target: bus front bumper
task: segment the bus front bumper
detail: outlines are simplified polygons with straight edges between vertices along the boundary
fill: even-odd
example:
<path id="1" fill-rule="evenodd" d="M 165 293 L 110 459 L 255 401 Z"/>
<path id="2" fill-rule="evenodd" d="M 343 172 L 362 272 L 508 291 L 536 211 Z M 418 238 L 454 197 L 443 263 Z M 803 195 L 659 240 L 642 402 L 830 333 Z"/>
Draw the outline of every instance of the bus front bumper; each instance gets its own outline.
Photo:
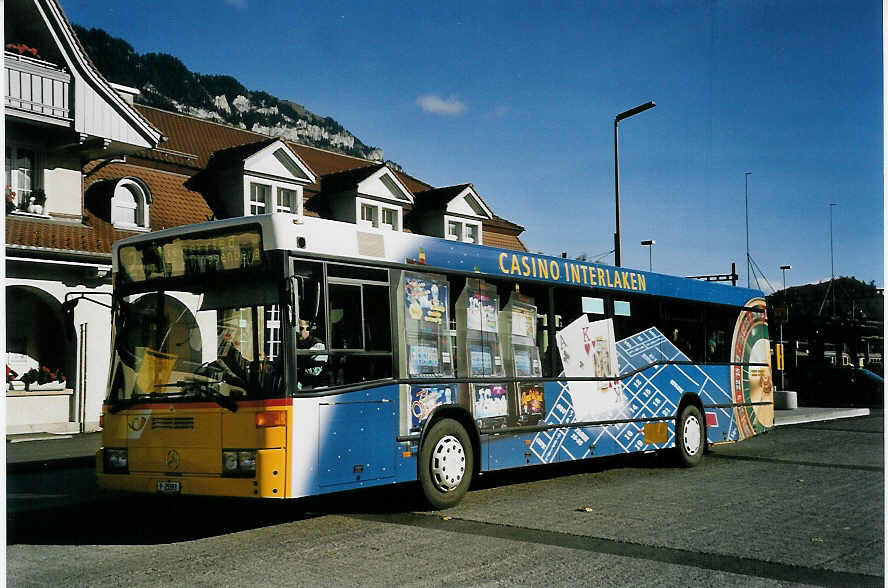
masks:
<path id="1" fill-rule="evenodd" d="M 98 487 L 105 490 L 145 493 L 265 498 L 285 498 L 287 494 L 285 484 L 284 449 L 266 449 L 258 451 L 255 477 L 244 478 L 223 476 L 219 474 L 174 474 L 158 472 L 132 471 L 128 473 L 103 473 L 102 448 L 97 453 L 97 475 Z"/>

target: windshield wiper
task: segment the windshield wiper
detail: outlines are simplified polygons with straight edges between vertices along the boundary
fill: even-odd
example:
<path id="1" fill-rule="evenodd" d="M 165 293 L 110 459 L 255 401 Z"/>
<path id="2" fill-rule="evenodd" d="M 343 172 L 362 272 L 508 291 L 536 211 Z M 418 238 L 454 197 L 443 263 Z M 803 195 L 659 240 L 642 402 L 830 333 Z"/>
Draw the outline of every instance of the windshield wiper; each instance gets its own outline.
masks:
<path id="1" fill-rule="evenodd" d="M 186 392 L 185 390 L 178 392 L 159 392 L 139 393 L 133 394 L 132 399 L 134 400 L 144 398 L 154 399 L 157 398 L 179 398 L 185 396 Z M 159 387 L 172 386 L 176 384 L 169 384 L 165 385 L 157 385 L 156 388 Z"/>
<path id="2" fill-rule="evenodd" d="M 190 391 L 189 388 L 193 388 L 203 393 L 218 404 L 232 412 L 236 412 L 238 408 L 236 401 L 228 396 L 223 394 L 214 386 L 224 382 L 221 380 L 199 378 L 201 379 L 181 380 L 155 386 L 156 388 L 167 387 L 180 387 L 183 391 L 178 395 L 184 395 Z M 165 394 L 164 396 L 168 397 L 171 395 Z M 161 394 L 159 393 L 150 393 L 153 394 Z"/>
<path id="3" fill-rule="evenodd" d="M 108 411 L 110 414 L 114 414 L 122 410 L 131 405 L 135 404 L 144 399 L 163 399 L 180 398 L 185 396 L 186 391 L 168 393 L 164 392 L 136 393 L 129 398 L 118 400 L 109 406 Z M 161 384 L 159 387 L 165 386 Z"/>
<path id="4" fill-rule="evenodd" d="M 211 398 L 217 402 L 220 406 L 229 410 L 232 412 L 236 412 L 238 408 L 236 401 L 230 397 L 223 394 L 215 388 L 207 387 L 206 390 Z"/>

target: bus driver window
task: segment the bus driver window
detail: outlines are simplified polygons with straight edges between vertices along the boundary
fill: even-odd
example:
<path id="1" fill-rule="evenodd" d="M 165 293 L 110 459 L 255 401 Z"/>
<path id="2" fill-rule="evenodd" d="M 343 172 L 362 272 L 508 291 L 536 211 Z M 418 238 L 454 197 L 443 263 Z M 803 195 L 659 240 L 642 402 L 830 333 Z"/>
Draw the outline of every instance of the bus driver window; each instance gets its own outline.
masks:
<path id="1" fill-rule="evenodd" d="M 328 354 L 321 352 L 327 349 L 325 342 L 326 336 L 325 305 L 323 299 L 323 270 L 321 264 L 306 262 L 295 262 L 293 269 L 298 291 L 298 320 L 295 326 L 294 338 L 297 358 L 297 390 L 330 386 Z"/>
<path id="2" fill-rule="evenodd" d="M 322 379 L 322 375 L 327 359 L 327 355 L 304 355 L 299 363 L 299 388 L 303 389 L 318 386 Z M 314 334 L 313 326 L 309 320 L 300 319 L 297 340 L 297 349 L 302 350 L 316 351 L 325 350 L 324 342 Z"/>

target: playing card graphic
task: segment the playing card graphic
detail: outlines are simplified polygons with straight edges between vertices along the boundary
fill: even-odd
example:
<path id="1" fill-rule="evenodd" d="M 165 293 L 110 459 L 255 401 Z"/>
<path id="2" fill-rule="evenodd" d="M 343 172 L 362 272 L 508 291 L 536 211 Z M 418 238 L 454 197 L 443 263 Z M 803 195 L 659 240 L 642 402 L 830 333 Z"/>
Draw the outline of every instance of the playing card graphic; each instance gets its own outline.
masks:
<path id="1" fill-rule="evenodd" d="M 589 323 L 587 315 L 583 314 L 557 333 L 557 342 L 565 376 L 569 378 L 612 378 L 618 374 L 616 344 L 614 336 L 612 319 L 607 319 Z M 569 388 L 577 421 L 597 420 L 619 413 L 625 406 L 625 401 L 622 395 L 620 382 L 616 380 L 600 380 L 596 381 L 569 381 Z"/>

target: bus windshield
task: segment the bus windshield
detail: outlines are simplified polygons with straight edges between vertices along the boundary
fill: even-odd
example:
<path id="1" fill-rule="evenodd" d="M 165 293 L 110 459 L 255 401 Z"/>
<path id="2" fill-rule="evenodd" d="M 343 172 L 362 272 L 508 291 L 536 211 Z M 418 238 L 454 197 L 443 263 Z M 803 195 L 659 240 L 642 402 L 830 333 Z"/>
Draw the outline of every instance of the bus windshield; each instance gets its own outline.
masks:
<path id="1" fill-rule="evenodd" d="M 113 326 L 112 365 L 107 402 L 111 405 L 144 401 L 191 400 L 210 400 L 235 410 L 235 400 L 280 397 L 283 392 L 283 356 L 279 291 L 275 284 L 260 281 L 247 285 L 212 287 L 200 292 L 161 290 L 121 297 L 116 302 Z"/>

